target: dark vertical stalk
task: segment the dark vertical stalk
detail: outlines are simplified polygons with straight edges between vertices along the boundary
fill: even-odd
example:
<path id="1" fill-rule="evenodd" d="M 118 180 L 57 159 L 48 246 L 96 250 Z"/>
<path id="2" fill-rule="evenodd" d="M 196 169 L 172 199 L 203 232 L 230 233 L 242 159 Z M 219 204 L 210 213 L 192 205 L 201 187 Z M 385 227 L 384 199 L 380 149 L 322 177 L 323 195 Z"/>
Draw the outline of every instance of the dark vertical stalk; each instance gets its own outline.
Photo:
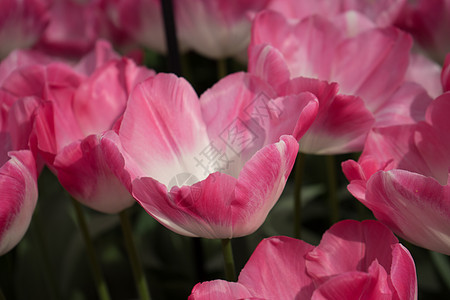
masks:
<path id="1" fill-rule="evenodd" d="M 181 77 L 181 67 L 177 37 L 176 32 L 176 28 L 174 16 L 173 4 L 172 0 L 161 0 L 163 15 L 165 32 L 168 55 L 169 72 L 171 72 Z"/>
<path id="2" fill-rule="evenodd" d="M 305 154 L 299 153 L 295 164 L 294 185 L 294 238 L 301 239 L 302 221 L 302 201 L 301 197 L 302 183 L 303 172 L 305 160 Z"/>
<path id="3" fill-rule="evenodd" d="M 172 0 L 161 0 L 164 22 L 167 50 L 168 51 L 169 71 L 179 76 L 183 75 L 182 74 L 179 50 L 176 31 L 176 26 L 175 22 L 173 4 Z M 197 281 L 203 281 L 205 276 L 204 265 L 204 259 L 202 243 L 200 238 L 192 238 L 192 244 L 194 255 L 194 259 L 196 270 Z"/>

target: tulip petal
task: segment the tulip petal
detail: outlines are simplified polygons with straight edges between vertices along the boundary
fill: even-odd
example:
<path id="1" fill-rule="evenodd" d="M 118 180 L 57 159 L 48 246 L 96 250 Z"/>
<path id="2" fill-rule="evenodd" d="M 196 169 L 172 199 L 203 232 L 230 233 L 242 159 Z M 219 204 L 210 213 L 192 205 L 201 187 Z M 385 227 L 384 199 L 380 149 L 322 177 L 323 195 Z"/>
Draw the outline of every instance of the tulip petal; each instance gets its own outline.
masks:
<path id="1" fill-rule="evenodd" d="M 392 170 L 387 172 L 379 172 L 372 176 L 368 183 L 365 201 L 363 202 L 374 214 L 376 218 L 390 227 L 393 231 L 409 241 L 422 247 L 450 255 L 450 189 L 448 185 L 444 186 L 440 185 L 435 179 L 421 175 L 402 170 Z"/>
<path id="2" fill-rule="evenodd" d="M 377 260 L 380 265 L 386 270 L 390 270 L 392 257 L 392 245 L 397 244 L 398 240 L 387 227 L 378 222 L 371 220 L 360 222 L 352 220 L 345 220 L 334 225 L 324 234 L 320 243 L 314 250 L 307 254 L 306 259 L 306 263 L 308 274 L 321 283 L 338 274 L 348 272 L 355 271 L 367 272 L 373 261 Z M 337 257 L 341 258 L 338 260 L 334 259 Z M 379 243 L 381 239 L 384 243 Z"/>
<path id="3" fill-rule="evenodd" d="M 409 52 L 412 45 L 412 40 L 410 36 L 394 28 L 387 29 L 377 29 L 366 31 L 355 37 L 345 41 L 336 48 L 333 60 L 333 72 L 328 79 L 339 83 L 342 93 L 359 96 L 365 101 L 366 105 L 370 111 L 375 112 L 388 98 L 398 87 L 402 82 L 409 63 Z M 392 65 L 397 67 L 393 70 Z"/>
<path id="4" fill-rule="evenodd" d="M 194 174 L 200 180 L 206 178 L 209 173 L 204 174 L 203 169 L 199 167 L 197 157 L 210 144 L 204 123 L 201 116 L 199 100 L 195 92 L 188 82 L 173 75 L 165 74 L 159 74 L 137 85 L 130 97 L 119 131 L 122 147 L 134 160 L 136 167 L 140 172 L 139 176 L 148 176 L 154 178 L 167 186 L 174 175 L 188 171 Z"/>
<path id="5" fill-rule="evenodd" d="M 11 159 L 4 164 L 0 169 L 0 193 L 1 197 L 0 202 L 0 256 L 13 248 L 22 238 L 28 228 L 38 198 L 37 181 L 36 167 L 34 158 L 31 152 L 27 150 L 9 152 Z"/>
<path id="6" fill-rule="evenodd" d="M 121 211 L 130 206 L 135 202 L 128 191 L 114 174 L 105 160 L 100 148 L 99 137 L 94 134 L 79 142 L 75 142 L 66 147 L 60 152 L 56 156 L 54 164 L 59 181 L 70 194 L 83 204 L 93 209 L 106 213 L 116 213 Z"/>
<path id="7" fill-rule="evenodd" d="M 178 233 L 189 236 L 199 236 L 209 238 L 229 238 L 247 235 L 259 228 L 264 221 L 269 211 L 277 201 L 283 189 L 296 157 L 298 150 L 298 144 L 294 138 L 287 136 L 281 138 L 280 143 L 268 145 L 259 151 L 247 162 L 237 180 L 229 175 L 217 172 L 210 175 L 204 180 L 199 182 L 195 175 L 190 173 L 174 173 L 169 184 L 174 187 L 168 192 L 167 187 L 152 178 L 144 177 L 135 179 L 132 183 L 132 192 L 134 197 L 144 208 L 151 215 L 165 226 Z M 271 163 L 266 164 L 269 156 Z"/>
<path id="8" fill-rule="evenodd" d="M 263 240 L 257 247 L 240 274 L 238 282 L 250 290 L 253 296 L 259 297 L 265 299 L 310 299 L 314 289 L 314 285 L 311 279 L 306 273 L 304 256 L 315 247 L 300 240 L 293 239 L 288 237 L 272 237 Z"/>
<path id="9" fill-rule="evenodd" d="M 196 284 L 193 289 L 190 296 L 189 296 L 188 300 L 212 300 L 221 299 L 225 300 L 246 299 L 250 298 L 255 299 L 245 286 L 239 283 L 232 282 L 228 282 L 223 280 L 213 280 L 215 281 L 210 281 Z"/>
<path id="10" fill-rule="evenodd" d="M 403 245 L 399 244 L 393 247 L 392 252 L 393 259 L 392 260 L 392 265 L 390 273 L 392 283 L 397 293 L 399 299 L 417 299 L 417 283 L 416 270 L 413 258 L 407 249 Z"/>

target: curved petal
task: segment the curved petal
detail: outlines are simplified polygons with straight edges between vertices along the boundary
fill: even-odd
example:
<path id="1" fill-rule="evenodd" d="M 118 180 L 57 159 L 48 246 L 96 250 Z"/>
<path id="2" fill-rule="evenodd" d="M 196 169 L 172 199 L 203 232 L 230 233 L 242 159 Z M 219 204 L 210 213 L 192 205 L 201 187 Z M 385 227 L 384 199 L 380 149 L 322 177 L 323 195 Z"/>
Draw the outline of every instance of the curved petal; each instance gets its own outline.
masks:
<path id="1" fill-rule="evenodd" d="M 403 245 L 399 244 L 393 247 L 392 252 L 393 259 L 392 260 L 392 266 L 390 272 L 391 281 L 393 286 L 397 293 L 399 299 L 408 299 L 413 300 L 417 299 L 418 290 L 417 289 L 417 280 L 415 264 L 413 259 L 411 255 L 407 249 Z"/>
<path id="2" fill-rule="evenodd" d="M 112 128 L 117 119 L 122 115 L 125 109 L 129 94 L 136 84 L 155 73 L 145 68 L 139 68 L 130 60 L 124 58 L 120 60 L 113 60 L 103 65 L 95 70 L 86 81 L 81 84 L 73 96 L 73 109 L 75 117 L 84 135 L 96 134 Z"/>
<path id="3" fill-rule="evenodd" d="M 66 147 L 56 155 L 54 165 L 59 181 L 72 196 L 85 205 L 93 209 L 106 213 L 116 213 L 121 211 L 130 206 L 135 202 L 128 191 L 114 174 L 111 170 L 101 151 L 100 146 L 99 136 L 92 135 L 79 142 L 75 142 Z"/>
<path id="4" fill-rule="evenodd" d="M 233 201 L 236 179 L 228 175 L 220 173 L 213 173 L 204 180 L 189 186 L 173 187 L 169 193 L 166 186 L 151 178 L 145 177 L 135 179 L 132 183 L 132 193 L 135 198 L 147 212 L 163 225 L 176 233 L 187 236 L 198 236 L 206 238 L 229 238 L 233 237 L 232 230 L 233 219 L 231 206 Z M 179 182 L 178 178 L 183 176 L 184 172 L 180 174 L 174 174 L 173 183 Z M 196 178 L 191 174 L 185 178 L 186 183 L 190 183 L 190 178 Z"/>
<path id="5" fill-rule="evenodd" d="M 265 220 L 269 212 L 278 200 L 282 192 L 294 164 L 298 151 L 298 142 L 291 136 L 282 136 L 279 143 L 268 145 L 259 151 L 247 162 L 239 175 L 235 193 L 235 198 L 232 204 L 233 212 L 233 237 L 245 236 L 257 230 Z"/>
<path id="6" fill-rule="evenodd" d="M 375 112 L 402 83 L 409 63 L 409 52 L 412 45 L 412 38 L 407 34 L 395 28 L 389 28 L 387 29 L 375 29 L 364 32 L 351 39 L 348 39 L 339 45 L 335 50 L 332 65 L 333 73 L 326 79 L 340 83 L 341 93 L 355 95 L 361 97 L 370 111 Z M 397 67 L 393 70 L 392 65 Z"/>
<path id="7" fill-rule="evenodd" d="M 148 213 L 168 228 L 180 234 L 190 236 L 199 236 L 207 238 L 229 238 L 247 235 L 255 231 L 264 221 L 269 211 L 278 199 L 293 165 L 298 149 L 298 144 L 293 137 L 283 137 L 279 143 L 266 146 L 261 150 L 246 164 L 237 180 L 229 175 L 217 172 L 210 175 L 204 180 L 200 181 L 191 173 L 173 173 L 173 177 L 169 183 L 173 188 L 168 192 L 166 186 L 151 178 L 145 177 L 135 179 L 132 183 L 132 194 Z M 270 164 L 266 163 L 270 160 Z"/>
<path id="8" fill-rule="evenodd" d="M 386 272 L 378 265 L 373 274 L 358 272 L 350 272 L 339 274 L 322 284 L 315 290 L 311 299 L 314 300 L 357 300 L 361 299 L 374 300 L 388 300 L 392 299 L 392 295 L 391 291 L 384 289 L 380 290 L 379 284 L 386 284 Z"/>
<path id="9" fill-rule="evenodd" d="M 29 138 L 33 127 L 34 115 L 37 109 L 41 103 L 40 99 L 36 97 L 27 97 L 16 100 L 9 110 L 8 129 L 11 134 L 12 144 L 12 149 L 18 150 L 21 149 L 29 149 Z"/>
<path id="10" fill-rule="evenodd" d="M 210 140 L 221 147 L 228 157 L 236 160 L 232 166 L 233 170 L 227 173 L 236 177 L 243 165 L 258 150 L 268 144 L 277 142 L 282 135 L 293 135 L 298 141 L 309 127 L 315 118 L 318 107 L 317 98 L 309 92 L 300 92 L 278 97 L 269 85 L 253 75 L 245 73 L 235 73 L 224 78 L 201 96 L 201 105 L 203 117 L 207 126 L 208 133 Z"/>
<path id="11" fill-rule="evenodd" d="M 368 183 L 365 202 L 363 202 L 374 214 L 376 218 L 386 224 L 395 232 L 407 240 L 412 242 L 422 247 L 449 255 L 450 253 L 450 189 L 448 185 L 444 186 L 440 185 L 437 181 L 432 178 L 402 170 L 393 170 L 386 172 L 379 172 L 372 176 Z"/>
<path id="12" fill-rule="evenodd" d="M 441 71 L 441 66 L 424 55 L 417 53 L 410 53 L 410 60 L 408 69 L 405 75 L 405 81 L 411 81 L 420 85 L 423 86 L 430 97 L 435 98 L 442 94 L 443 90 L 443 85 L 441 85 L 440 76 L 445 72 L 442 68 L 442 74 Z"/>
<path id="13" fill-rule="evenodd" d="M 379 222 L 371 220 L 360 222 L 352 220 L 346 220 L 333 225 L 330 229 L 325 232 L 319 245 L 306 256 L 306 265 L 309 275 L 313 277 L 315 281 L 323 283 L 333 276 L 343 273 L 355 271 L 368 272 L 373 262 L 376 261 L 386 270 L 390 271 L 392 260 L 392 245 L 398 244 L 398 240 L 388 228 Z"/>
<path id="14" fill-rule="evenodd" d="M 302 138 L 300 142 L 300 151 L 307 153 L 322 154 L 331 154 L 352 152 L 362 150 L 365 139 L 374 121 L 372 114 L 367 110 L 363 101 L 359 98 L 351 96 L 338 95 L 338 85 L 334 83 L 330 83 L 313 79 L 300 77 L 292 80 L 287 83 L 281 88 L 282 94 L 298 93 L 308 91 L 317 97 L 319 103 L 319 107 L 317 115 L 311 126 Z"/>
<path id="15" fill-rule="evenodd" d="M 215 281 L 210 281 L 196 284 L 193 289 L 190 296 L 189 296 L 188 300 L 210 300 L 221 299 L 225 300 L 246 299 L 250 298 L 255 299 L 245 286 L 239 283 L 233 282 L 229 282 L 222 280 L 213 280 Z"/>
<path id="16" fill-rule="evenodd" d="M 390 96 L 388 101 L 385 102 L 375 113 L 375 117 L 376 121 L 373 127 L 384 127 L 408 124 L 416 124 L 417 122 L 425 120 L 425 113 L 427 108 L 432 101 L 426 90 L 421 86 L 415 83 L 409 82 L 405 82 L 395 93 Z"/>
<path id="17" fill-rule="evenodd" d="M 27 150 L 9 152 L 11 159 L 4 164 L 0 169 L 0 256 L 13 248 L 22 238 L 29 226 L 38 196 L 36 167 L 34 158 L 31 152 Z"/>
<path id="18" fill-rule="evenodd" d="M 240 273 L 238 282 L 250 290 L 253 296 L 259 297 L 265 299 L 310 299 L 314 289 L 314 285 L 311 279 L 306 273 L 304 256 L 309 252 L 314 249 L 314 247 L 300 240 L 280 236 L 268 238 L 261 241 Z"/>
<path id="19" fill-rule="evenodd" d="M 180 173 L 187 172 L 193 173 L 199 180 L 206 178 L 211 172 L 204 172 L 196 158 L 210 144 L 204 123 L 201 116 L 200 107 L 197 95 L 188 82 L 173 75 L 161 73 L 138 84 L 130 96 L 119 130 L 119 134 L 122 147 L 133 159 L 136 169 L 141 171 L 135 176 L 149 176 L 168 186 L 173 176 Z"/>

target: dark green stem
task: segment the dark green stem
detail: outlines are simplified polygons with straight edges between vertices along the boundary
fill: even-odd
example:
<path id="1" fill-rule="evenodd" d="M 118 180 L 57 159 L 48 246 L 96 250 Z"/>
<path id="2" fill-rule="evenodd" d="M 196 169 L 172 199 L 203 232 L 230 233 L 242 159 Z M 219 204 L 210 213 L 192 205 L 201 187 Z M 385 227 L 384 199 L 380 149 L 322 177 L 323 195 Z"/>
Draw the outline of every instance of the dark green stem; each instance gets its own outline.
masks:
<path id="1" fill-rule="evenodd" d="M 127 210 L 125 210 L 119 213 L 121 224 L 122 230 L 124 238 L 125 245 L 127 250 L 135 281 L 138 292 L 141 300 L 149 300 L 151 299 L 147 282 L 139 257 L 135 244 L 129 217 Z"/>
<path id="2" fill-rule="evenodd" d="M 227 75 L 227 67 L 226 58 L 222 58 L 217 60 L 217 72 L 218 80 L 222 79 L 223 78 Z"/>
<path id="3" fill-rule="evenodd" d="M 294 238 L 301 239 L 302 219 L 302 201 L 301 197 L 302 183 L 303 172 L 305 159 L 305 155 L 300 153 L 299 154 L 296 161 L 295 167 L 294 182 Z"/>
<path id="4" fill-rule="evenodd" d="M 101 300 L 110 300 L 110 296 L 108 288 L 101 269 L 100 264 L 97 257 L 92 239 L 89 232 L 85 216 L 82 208 L 79 202 L 72 197 L 71 196 L 72 203 L 74 207 L 79 226 L 84 240 L 90 264 L 96 286 L 98 295 Z"/>
<path id="5" fill-rule="evenodd" d="M 31 223 L 30 230 L 41 256 L 41 261 L 43 268 L 43 274 L 48 287 L 51 294 L 51 299 L 61 299 L 55 275 L 53 271 L 52 265 L 49 258 L 47 248 L 45 244 L 45 241 L 41 224 L 39 209 L 36 209 Z"/>
<path id="6" fill-rule="evenodd" d="M 432 251 L 430 251 L 430 253 L 432 260 L 440 275 L 448 290 L 450 290 L 450 264 L 448 260 L 448 256 Z"/>
<path id="7" fill-rule="evenodd" d="M 328 190 L 328 199 L 330 218 L 330 223 L 333 224 L 339 221 L 340 217 L 339 211 L 339 207 L 337 195 L 337 183 L 335 163 L 335 159 L 333 155 L 328 155 L 325 157 L 326 161 L 327 174 Z"/>
<path id="8" fill-rule="evenodd" d="M 222 248 L 224 259 L 226 280 L 231 281 L 236 281 L 236 276 L 235 267 L 232 249 L 231 240 L 232 239 L 222 239 Z"/>

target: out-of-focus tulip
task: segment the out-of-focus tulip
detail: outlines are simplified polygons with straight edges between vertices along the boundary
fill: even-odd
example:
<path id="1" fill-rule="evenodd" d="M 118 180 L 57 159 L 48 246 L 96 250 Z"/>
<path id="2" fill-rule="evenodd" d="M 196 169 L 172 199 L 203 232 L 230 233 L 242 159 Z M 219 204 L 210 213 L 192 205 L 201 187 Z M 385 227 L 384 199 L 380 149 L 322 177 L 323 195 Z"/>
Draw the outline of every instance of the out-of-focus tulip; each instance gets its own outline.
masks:
<path id="1" fill-rule="evenodd" d="M 104 161 L 100 151 L 97 134 L 112 128 L 125 109 L 128 94 L 137 82 L 155 73 L 150 70 L 138 67 L 129 59 L 119 57 L 107 42 L 98 42 L 96 48 L 82 59 L 75 67 L 62 62 L 34 63 L 30 60 L 25 62 L 5 76 L 1 87 L 5 97 L 16 99 L 38 99 L 40 106 L 36 113 L 30 143 L 32 150 L 40 155 L 71 195 L 87 206 L 106 213 L 115 213 L 135 203 L 128 191 L 123 187 Z"/>
<path id="2" fill-rule="evenodd" d="M 419 0 L 417 1 L 407 1 L 406 5 L 404 9 L 396 23 L 397 26 L 412 34 L 415 40 L 421 48 L 425 50 L 429 56 L 437 62 L 440 63 L 444 62 L 445 57 L 450 51 L 450 44 L 448 37 L 450 34 L 450 0 Z"/>
<path id="3" fill-rule="evenodd" d="M 210 238 L 229 238 L 247 235 L 259 228 L 282 192 L 298 151 L 297 139 L 283 134 L 292 134 L 299 139 L 312 122 L 317 112 L 317 98 L 309 92 L 280 98 L 269 85 L 258 78 L 245 73 L 236 73 L 226 77 L 201 96 L 200 100 L 191 86 L 184 80 L 173 75 L 159 74 L 138 85 L 131 95 L 118 133 L 111 131 L 106 133 L 102 141 L 102 146 L 109 163 L 136 199 L 148 213 L 165 226 L 182 235 Z M 287 112 L 296 110 L 296 114 Z"/>
<path id="4" fill-rule="evenodd" d="M 333 225 L 324 235 L 319 245 L 315 247 L 302 241 L 286 237 L 273 237 L 265 239 L 260 243 L 239 275 L 238 282 L 230 282 L 218 280 L 200 283 L 195 286 L 189 298 L 190 300 L 213 299 L 335 299 L 344 299 L 348 300 L 359 299 L 399 299 L 412 300 L 417 299 L 417 282 L 414 262 L 408 250 L 400 244 L 390 230 L 377 221 L 367 221 L 359 222 L 351 220 L 346 220 Z"/>
<path id="5" fill-rule="evenodd" d="M 425 76 L 417 74 L 418 66 L 426 65 L 435 80 L 440 76 L 434 65 L 419 59 L 413 68 L 408 65 L 412 40 L 408 35 L 393 27 L 381 29 L 375 27 L 373 23 L 356 12 L 343 13 L 332 22 L 317 16 L 308 17 L 301 20 L 288 20 L 278 13 L 270 11 L 266 11 L 257 15 L 254 21 L 252 39 L 249 50 L 249 72 L 264 79 L 277 89 L 286 85 L 291 81 L 297 81 L 296 77 L 312 77 L 338 84 L 340 95 L 331 103 L 345 109 L 340 118 L 327 106 L 322 107 L 317 119 L 309 131 L 311 141 L 329 141 L 321 143 L 310 143 L 305 135 L 305 143 L 300 145 L 300 150 L 309 153 L 334 154 L 362 150 L 364 140 L 370 128 L 389 126 L 399 124 L 411 124 L 424 119 L 425 109 L 432 99 L 426 93 L 435 94 L 441 93 L 441 88 L 434 82 L 428 81 L 427 90 L 413 82 L 406 82 L 407 79 L 421 81 Z M 339 135 L 330 134 L 338 127 L 334 124 L 341 124 L 341 130 Z M 390 68 L 394 62 L 397 67 L 393 72 Z M 330 125 L 331 117 L 337 121 Z"/>
<path id="6" fill-rule="evenodd" d="M 235 56 L 246 50 L 250 40 L 251 21 L 254 14 L 264 9 L 270 1 L 264 0 L 196 0 L 192 1 L 176 0 L 174 2 L 178 34 L 181 44 L 205 56 L 212 58 L 222 58 L 231 56 Z"/>
<path id="7" fill-rule="evenodd" d="M 448 120 L 448 113 L 450 109 L 450 94 L 446 93 L 433 101 L 427 109 L 426 120 L 414 125 L 390 127 L 375 129 L 369 134 L 363 153 L 358 162 L 348 161 L 343 163 L 343 170 L 350 183 L 348 187 L 350 192 L 373 212 L 376 218 L 386 224 L 395 232 L 407 240 L 425 248 L 450 255 L 450 191 L 449 182 L 450 160 L 450 124 Z"/>
<path id="8" fill-rule="evenodd" d="M 47 25 L 49 18 L 48 9 L 49 5 L 49 1 L 45 0 L 3 0 L 0 4 L 0 59 L 4 58 L 12 51 L 19 48 L 27 48 L 33 46 L 36 41 L 37 41 Z"/>
<path id="9" fill-rule="evenodd" d="M 78 59 L 90 51 L 95 47 L 96 40 L 100 38 L 101 23 L 102 19 L 100 17 L 101 12 L 97 1 L 88 1 L 84 3 L 72 0 L 52 0 L 52 4 L 50 8 L 50 19 L 48 24 L 37 43 L 36 48 L 44 52 L 52 55 L 74 59 Z"/>

